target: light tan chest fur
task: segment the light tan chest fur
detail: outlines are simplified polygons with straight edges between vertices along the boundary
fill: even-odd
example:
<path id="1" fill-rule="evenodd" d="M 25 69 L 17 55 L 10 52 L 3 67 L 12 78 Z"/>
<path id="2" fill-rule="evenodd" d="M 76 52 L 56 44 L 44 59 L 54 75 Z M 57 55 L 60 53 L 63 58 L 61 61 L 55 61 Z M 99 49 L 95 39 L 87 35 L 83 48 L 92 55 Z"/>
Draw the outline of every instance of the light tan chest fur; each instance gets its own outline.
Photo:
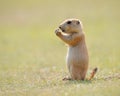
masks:
<path id="1" fill-rule="evenodd" d="M 86 64 L 87 66 L 89 59 L 88 61 L 89 57 L 88 59 L 88 53 L 87 48 L 85 42 L 85 40 L 81 40 L 76 46 L 70 46 L 68 47 L 67 58 L 66 58 L 67 60 L 67 64 L 74 64 L 79 66 L 80 64 L 80 66 Z"/>

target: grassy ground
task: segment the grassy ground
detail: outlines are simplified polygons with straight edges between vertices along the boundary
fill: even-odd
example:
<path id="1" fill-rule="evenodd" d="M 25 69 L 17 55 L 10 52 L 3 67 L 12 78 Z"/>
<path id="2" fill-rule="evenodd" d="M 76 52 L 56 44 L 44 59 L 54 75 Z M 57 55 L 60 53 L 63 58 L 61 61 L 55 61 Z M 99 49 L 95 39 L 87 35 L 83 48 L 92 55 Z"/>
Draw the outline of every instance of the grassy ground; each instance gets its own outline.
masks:
<path id="1" fill-rule="evenodd" d="M 19 1 L 13 0 L 2 0 L 0 3 L 0 96 L 120 96 L 120 35 L 120 11 L 119 13 L 120 5 L 119 7 L 120 1 L 118 0 L 95 0 L 89 1 L 91 0 L 66 0 L 62 1 L 52 0 L 46 1 L 48 0 L 23 0 Z M 90 64 L 87 76 L 88 78 L 90 74 L 90 70 L 97 66 L 99 70 L 95 78 L 91 81 L 62 81 L 62 78 L 67 75 L 69 75 L 65 62 L 65 57 L 67 49 L 65 45 L 55 36 L 54 31 L 56 29 L 60 22 L 67 18 L 70 18 L 73 17 L 80 19 L 83 23 L 86 35 L 87 43 L 89 51 L 90 59 Z"/>

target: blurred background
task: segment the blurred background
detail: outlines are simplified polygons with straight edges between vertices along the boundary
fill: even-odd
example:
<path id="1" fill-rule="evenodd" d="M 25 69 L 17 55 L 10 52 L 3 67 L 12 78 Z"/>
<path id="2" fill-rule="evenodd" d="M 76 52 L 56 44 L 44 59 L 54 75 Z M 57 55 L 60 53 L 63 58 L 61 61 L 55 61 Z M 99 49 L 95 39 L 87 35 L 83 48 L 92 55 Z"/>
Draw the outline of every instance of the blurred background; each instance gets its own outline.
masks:
<path id="1" fill-rule="evenodd" d="M 90 62 L 91 66 L 98 66 L 102 68 L 106 67 L 107 68 L 116 68 L 115 64 L 120 68 L 118 60 L 120 60 L 120 24 L 120 5 L 119 7 L 120 1 L 118 0 L 82 0 L 41 0 L 1 0 L 0 3 L 0 70 L 12 70 L 28 68 L 39 68 L 55 66 L 63 68 L 65 61 L 65 57 L 67 48 L 65 47 L 63 42 L 61 41 L 55 36 L 54 31 L 62 21 L 68 18 L 78 18 L 83 22 L 84 30 L 86 34 L 87 43 L 89 51 L 90 57 Z"/>

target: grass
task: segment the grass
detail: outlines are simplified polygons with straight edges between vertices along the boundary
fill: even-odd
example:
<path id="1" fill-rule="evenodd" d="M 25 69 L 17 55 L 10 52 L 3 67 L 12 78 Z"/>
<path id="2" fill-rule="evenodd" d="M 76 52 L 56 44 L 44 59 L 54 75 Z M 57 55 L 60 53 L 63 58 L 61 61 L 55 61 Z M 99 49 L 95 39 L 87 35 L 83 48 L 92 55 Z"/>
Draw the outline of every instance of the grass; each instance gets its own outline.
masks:
<path id="1" fill-rule="evenodd" d="M 110 1 L 106 0 L 97 1 L 97 0 L 90 1 L 82 0 L 70 0 L 69 2 L 66 0 L 62 1 L 50 0 L 52 1 L 42 0 L 34 0 L 34 2 L 30 0 L 25 0 L 17 1 L 13 0 L 9 1 L 5 0 L 0 2 L 0 96 L 61 96 L 119 96 L 120 94 L 120 59 L 120 43 L 119 45 L 120 37 L 120 13 L 118 9 L 120 8 L 119 4 L 120 2 L 119 0 Z M 83 23 L 86 36 L 87 45 L 89 50 L 90 59 L 90 63 L 88 72 L 87 77 L 89 77 L 91 69 L 98 66 L 99 70 L 94 79 L 90 81 L 84 80 L 86 81 L 61 81 L 65 76 L 69 75 L 65 62 L 65 58 L 67 49 L 63 42 L 55 36 L 54 31 L 56 29 L 60 22 L 67 18 L 73 17 L 80 18 Z"/>

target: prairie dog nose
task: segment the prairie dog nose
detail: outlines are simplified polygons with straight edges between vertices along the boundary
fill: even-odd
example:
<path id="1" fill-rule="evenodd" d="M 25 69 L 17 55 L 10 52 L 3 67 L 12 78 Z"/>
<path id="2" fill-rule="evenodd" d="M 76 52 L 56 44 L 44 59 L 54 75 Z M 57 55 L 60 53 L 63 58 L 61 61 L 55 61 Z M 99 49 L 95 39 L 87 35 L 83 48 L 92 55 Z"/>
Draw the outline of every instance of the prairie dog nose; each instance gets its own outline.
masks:
<path id="1" fill-rule="evenodd" d="M 61 26 L 58 27 L 61 29 Z"/>

